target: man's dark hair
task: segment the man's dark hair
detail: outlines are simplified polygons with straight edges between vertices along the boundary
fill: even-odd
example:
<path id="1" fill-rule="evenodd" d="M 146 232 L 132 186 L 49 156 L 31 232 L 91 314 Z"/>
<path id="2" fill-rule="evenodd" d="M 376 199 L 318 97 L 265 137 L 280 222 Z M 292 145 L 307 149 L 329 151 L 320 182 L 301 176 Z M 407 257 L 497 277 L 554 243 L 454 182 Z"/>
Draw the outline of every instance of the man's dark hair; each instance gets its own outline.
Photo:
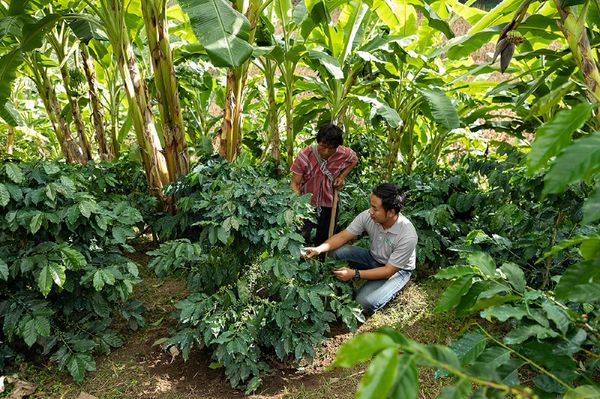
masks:
<path id="1" fill-rule="evenodd" d="M 373 189 L 372 194 L 381 199 L 384 210 L 387 211 L 394 209 L 398 214 L 404 205 L 405 196 L 396 185 L 388 183 L 382 183 Z"/>
<path id="2" fill-rule="evenodd" d="M 320 127 L 318 132 L 316 138 L 317 143 L 323 144 L 328 146 L 337 147 L 343 144 L 342 130 L 337 126 L 333 124 L 329 123 Z"/>

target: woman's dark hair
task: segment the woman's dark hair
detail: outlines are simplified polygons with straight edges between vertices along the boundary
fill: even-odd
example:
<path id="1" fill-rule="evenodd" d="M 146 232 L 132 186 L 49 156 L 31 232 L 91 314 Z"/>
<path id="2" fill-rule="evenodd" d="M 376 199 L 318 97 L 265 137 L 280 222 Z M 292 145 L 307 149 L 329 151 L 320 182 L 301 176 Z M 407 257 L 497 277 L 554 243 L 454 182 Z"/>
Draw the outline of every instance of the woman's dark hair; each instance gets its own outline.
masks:
<path id="1" fill-rule="evenodd" d="M 342 130 L 337 126 L 333 124 L 329 123 L 320 127 L 318 132 L 316 138 L 317 143 L 323 144 L 328 146 L 337 147 L 343 144 Z"/>
<path id="2" fill-rule="evenodd" d="M 386 212 L 392 209 L 394 209 L 398 214 L 404 205 L 405 196 L 396 185 L 388 183 L 382 183 L 373 189 L 372 194 L 381 199 L 382 202 L 382 206 Z"/>

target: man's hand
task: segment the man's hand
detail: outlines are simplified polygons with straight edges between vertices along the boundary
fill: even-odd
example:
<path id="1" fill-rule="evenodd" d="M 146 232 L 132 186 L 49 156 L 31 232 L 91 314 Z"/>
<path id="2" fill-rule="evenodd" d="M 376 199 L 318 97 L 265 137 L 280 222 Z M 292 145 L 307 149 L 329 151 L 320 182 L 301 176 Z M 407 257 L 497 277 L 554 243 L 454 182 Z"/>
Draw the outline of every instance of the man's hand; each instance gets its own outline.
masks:
<path id="1" fill-rule="evenodd" d="M 341 281 L 347 281 L 351 280 L 354 276 L 355 272 L 356 271 L 347 267 L 342 267 L 342 268 L 334 270 L 333 272 L 336 278 Z"/>
<path id="2" fill-rule="evenodd" d="M 314 247 L 304 247 L 306 248 L 302 248 L 301 253 L 304 258 L 311 258 L 320 255 L 321 252 L 316 248 Z"/>
<path id="3" fill-rule="evenodd" d="M 344 184 L 345 177 L 339 176 L 334 180 L 334 187 L 337 189 L 341 188 Z"/>

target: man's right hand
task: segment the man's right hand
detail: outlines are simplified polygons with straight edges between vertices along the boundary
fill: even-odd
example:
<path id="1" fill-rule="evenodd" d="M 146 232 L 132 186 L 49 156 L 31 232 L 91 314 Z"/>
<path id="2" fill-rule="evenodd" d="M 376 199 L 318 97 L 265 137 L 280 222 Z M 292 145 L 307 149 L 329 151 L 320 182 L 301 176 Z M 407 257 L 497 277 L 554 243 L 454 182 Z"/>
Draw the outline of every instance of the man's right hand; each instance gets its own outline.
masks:
<path id="1" fill-rule="evenodd" d="M 319 255 L 321 253 L 314 247 L 307 247 L 303 248 L 303 256 L 306 258 L 311 258 Z"/>

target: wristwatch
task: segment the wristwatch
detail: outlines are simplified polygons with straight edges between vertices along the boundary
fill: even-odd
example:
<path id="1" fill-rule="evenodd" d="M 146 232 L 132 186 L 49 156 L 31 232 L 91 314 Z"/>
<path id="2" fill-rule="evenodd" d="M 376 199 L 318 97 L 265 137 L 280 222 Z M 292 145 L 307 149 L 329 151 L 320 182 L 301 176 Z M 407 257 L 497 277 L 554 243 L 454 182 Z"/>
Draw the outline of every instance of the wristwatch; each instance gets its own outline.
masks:
<path id="1" fill-rule="evenodd" d="M 361 278 L 360 273 L 361 272 L 357 269 L 355 269 L 355 274 L 354 272 L 353 280 L 359 280 Z"/>

